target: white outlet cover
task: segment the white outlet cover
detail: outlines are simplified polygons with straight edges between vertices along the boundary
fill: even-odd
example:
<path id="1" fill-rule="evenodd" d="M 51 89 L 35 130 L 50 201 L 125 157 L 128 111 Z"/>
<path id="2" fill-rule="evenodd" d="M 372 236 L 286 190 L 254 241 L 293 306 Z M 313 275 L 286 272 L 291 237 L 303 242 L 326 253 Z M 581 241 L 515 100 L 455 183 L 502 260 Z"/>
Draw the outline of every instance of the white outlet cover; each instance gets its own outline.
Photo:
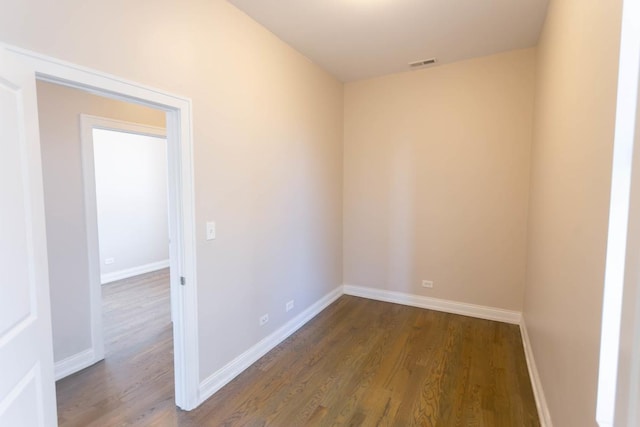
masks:
<path id="1" fill-rule="evenodd" d="M 287 312 L 293 309 L 294 307 L 294 300 L 293 300 L 286 302 L 286 307 L 285 307 Z"/>
<path id="2" fill-rule="evenodd" d="M 433 281 L 423 280 L 422 283 L 422 287 L 429 288 L 433 288 Z"/>
<path id="3" fill-rule="evenodd" d="M 261 316 L 259 320 L 259 323 L 261 327 L 269 321 L 269 317 L 268 314 L 264 314 L 266 315 Z"/>
<path id="4" fill-rule="evenodd" d="M 107 258 L 104 260 L 104 264 L 106 265 L 113 264 L 115 262 L 115 258 Z"/>

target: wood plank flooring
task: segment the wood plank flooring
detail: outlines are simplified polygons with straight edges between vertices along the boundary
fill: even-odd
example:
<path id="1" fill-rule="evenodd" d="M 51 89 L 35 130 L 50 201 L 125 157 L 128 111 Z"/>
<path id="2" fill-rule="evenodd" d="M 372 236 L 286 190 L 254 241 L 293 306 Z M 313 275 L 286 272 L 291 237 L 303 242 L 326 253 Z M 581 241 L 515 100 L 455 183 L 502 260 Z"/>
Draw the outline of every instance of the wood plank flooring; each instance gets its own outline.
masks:
<path id="1" fill-rule="evenodd" d="M 284 342 L 261 359 L 194 411 L 184 412 L 174 407 L 171 326 L 169 317 L 168 274 L 164 272 L 142 276 L 139 280 L 105 286 L 105 324 L 109 324 L 106 360 L 57 383 L 60 426 L 283 426 L 415 426 L 502 427 L 539 426 L 518 326 L 346 296 L 342 297 Z"/>
<path id="2" fill-rule="evenodd" d="M 174 408 L 173 345 L 172 325 L 170 315 L 169 282 L 168 269 L 103 285 L 103 319 L 105 347 L 105 360 L 57 382 L 58 418 L 59 426 L 113 426 L 135 424 L 148 425 L 144 419 L 158 407 Z"/>

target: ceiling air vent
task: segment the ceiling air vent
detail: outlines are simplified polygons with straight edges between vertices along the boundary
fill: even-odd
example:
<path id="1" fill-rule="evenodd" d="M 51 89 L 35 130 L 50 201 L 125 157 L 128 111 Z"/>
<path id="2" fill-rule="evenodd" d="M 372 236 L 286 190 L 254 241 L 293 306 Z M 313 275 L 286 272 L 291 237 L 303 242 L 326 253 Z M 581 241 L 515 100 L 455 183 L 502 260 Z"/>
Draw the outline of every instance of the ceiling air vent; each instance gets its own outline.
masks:
<path id="1" fill-rule="evenodd" d="M 431 59 L 427 59 L 409 63 L 409 67 L 413 69 L 422 67 L 434 64 L 437 61 L 436 58 L 429 58 Z"/>

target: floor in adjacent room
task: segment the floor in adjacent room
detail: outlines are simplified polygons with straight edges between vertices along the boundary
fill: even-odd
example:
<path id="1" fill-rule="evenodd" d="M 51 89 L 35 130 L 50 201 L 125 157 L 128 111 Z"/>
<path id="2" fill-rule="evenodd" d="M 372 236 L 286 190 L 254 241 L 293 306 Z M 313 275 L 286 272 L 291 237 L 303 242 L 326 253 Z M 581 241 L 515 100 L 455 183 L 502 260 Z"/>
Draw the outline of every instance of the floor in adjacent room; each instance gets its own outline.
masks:
<path id="1" fill-rule="evenodd" d="M 518 326 L 347 296 L 342 297 L 194 411 L 184 412 L 176 408 L 174 402 L 172 330 L 170 318 L 168 270 L 108 284 L 103 287 L 106 360 L 57 382 L 58 412 L 60 426 L 281 426 L 285 427 L 334 425 L 363 426 L 391 425 L 398 426 L 540 426 L 528 373 Z"/>

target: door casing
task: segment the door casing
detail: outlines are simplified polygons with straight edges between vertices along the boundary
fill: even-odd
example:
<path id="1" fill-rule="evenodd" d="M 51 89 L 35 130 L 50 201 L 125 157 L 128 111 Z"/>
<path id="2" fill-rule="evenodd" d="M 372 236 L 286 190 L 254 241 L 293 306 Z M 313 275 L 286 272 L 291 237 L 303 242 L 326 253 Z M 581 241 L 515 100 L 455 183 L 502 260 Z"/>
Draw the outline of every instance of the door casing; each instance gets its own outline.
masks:
<path id="1" fill-rule="evenodd" d="M 83 67 L 8 45 L 0 45 L 1 48 L 34 71 L 34 79 L 82 90 L 100 96 L 141 105 L 165 111 L 167 115 L 167 151 L 169 184 L 170 262 L 172 289 L 175 389 L 176 405 L 185 410 L 195 409 L 199 402 L 199 368 L 197 307 L 195 209 L 194 198 L 192 108 L 191 100 L 98 71 Z M 46 247 L 47 242 L 40 242 Z"/>

